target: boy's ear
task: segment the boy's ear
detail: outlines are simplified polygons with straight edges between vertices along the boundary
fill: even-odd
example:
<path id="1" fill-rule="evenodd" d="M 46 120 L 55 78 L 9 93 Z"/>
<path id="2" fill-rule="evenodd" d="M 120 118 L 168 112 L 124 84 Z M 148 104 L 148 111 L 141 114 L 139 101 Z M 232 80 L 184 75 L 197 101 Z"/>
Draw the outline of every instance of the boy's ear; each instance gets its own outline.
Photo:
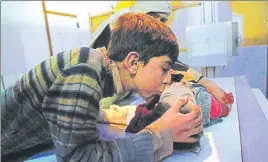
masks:
<path id="1" fill-rule="evenodd" d="M 128 70 L 131 75 L 135 75 L 137 72 L 140 61 L 139 63 L 139 53 L 135 52 L 130 52 L 126 57 L 123 62 L 123 66 Z"/>

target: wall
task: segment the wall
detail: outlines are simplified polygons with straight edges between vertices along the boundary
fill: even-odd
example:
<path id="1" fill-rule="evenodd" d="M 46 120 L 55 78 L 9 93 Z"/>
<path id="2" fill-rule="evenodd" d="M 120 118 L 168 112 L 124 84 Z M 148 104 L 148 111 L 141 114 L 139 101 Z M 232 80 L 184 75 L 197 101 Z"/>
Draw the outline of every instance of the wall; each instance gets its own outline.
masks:
<path id="1" fill-rule="evenodd" d="M 33 1 L 35 2 L 25 1 L 18 2 L 10 1 L 3 1 L 1 8 L 1 25 L 2 29 L 1 42 L 1 51 L 2 55 L 1 64 L 2 74 L 5 74 L 6 83 L 15 80 L 7 78 L 11 75 L 16 75 L 15 79 L 22 74 L 44 59 L 49 56 L 49 51 L 46 33 L 41 1 Z M 267 22 L 266 18 L 267 12 L 267 2 L 263 1 L 253 2 L 239 2 L 235 1 L 229 2 L 221 1 L 217 1 L 217 9 L 216 16 L 219 21 L 224 21 L 239 20 L 243 25 L 240 26 L 241 35 L 244 39 L 241 45 L 249 48 L 240 50 L 240 56 L 235 58 L 235 66 L 239 68 L 232 68 L 233 65 L 229 67 L 221 68 L 217 70 L 217 76 L 247 75 L 251 86 L 261 89 L 264 93 L 267 89 L 265 85 L 267 82 L 267 57 L 267 50 L 263 46 L 267 40 Z M 88 2 L 84 1 L 74 2 L 70 1 L 66 2 L 61 1 L 47 1 L 46 4 L 49 10 L 74 14 L 78 16 L 77 20 L 80 26 L 79 38 L 82 46 L 87 46 L 91 35 L 88 20 L 88 14 L 93 15 L 99 12 L 106 12 L 117 3 L 114 1 L 99 2 L 93 1 Z M 203 22 L 203 13 L 202 6 L 196 6 L 178 10 L 175 13 L 173 19 L 170 25 L 177 37 L 180 43 L 180 48 L 185 48 L 185 30 L 187 26 L 197 25 Z M 181 51 L 180 60 L 186 57 Z M 184 4 L 193 2 L 182 1 Z M 238 70 L 242 65 L 243 65 L 243 70 Z M 121 6 L 126 6 L 130 3 L 126 3 Z M 258 51 L 253 53 L 250 49 Z M 246 64 L 242 64 L 242 62 L 246 62 Z M 250 69 L 254 67 L 254 71 Z M 123 3 L 118 2 L 118 5 Z M 246 60 L 251 60 L 253 61 L 244 61 Z"/>
<path id="2" fill-rule="evenodd" d="M 245 2 L 239 1 L 229 1 L 229 6 L 224 10 L 222 9 L 220 13 L 223 17 L 229 12 L 232 11 L 233 19 L 238 18 L 244 24 L 240 28 L 241 33 L 242 37 L 241 47 L 239 51 L 239 56 L 233 57 L 233 64 L 226 67 L 218 67 L 216 70 L 216 76 L 222 77 L 223 76 L 229 76 L 246 75 L 249 83 L 252 88 L 259 88 L 268 98 L 268 65 L 267 67 L 268 60 L 267 47 L 268 31 L 267 33 L 268 26 L 267 22 L 268 2 L 266 1 L 249 1 Z"/>
<path id="3" fill-rule="evenodd" d="M 181 49 L 186 49 L 186 28 L 189 26 L 193 26 L 200 25 L 204 23 L 204 19 L 203 10 L 202 6 L 198 5 L 200 6 L 187 7 L 187 8 L 180 9 L 174 12 L 174 18 L 172 22 L 171 21 L 170 26 L 172 30 L 176 36 L 179 42 L 180 48 Z M 199 16 L 196 16 L 197 15 Z"/>
<path id="4" fill-rule="evenodd" d="M 1 4 L 1 29 L 2 27 L 1 36 L 1 74 L 4 74 L 5 85 L 9 85 L 21 75 L 30 70 L 33 66 L 37 64 L 49 56 L 49 51 L 46 33 L 44 18 L 42 10 L 42 6 L 41 1 L 35 1 L 31 2 L 23 1 L 19 2 L 11 1 L 2 1 Z"/>
<path id="5" fill-rule="evenodd" d="M 267 46 L 263 45 L 259 45 L 261 46 L 251 46 L 241 47 L 239 51 L 239 55 L 234 57 L 233 58 L 233 62 L 231 65 L 224 67 L 217 67 L 216 70 L 216 77 L 220 77 L 237 76 L 244 75 L 246 76 L 249 83 L 252 88 L 259 88 L 265 96 L 266 95 L 267 85 Z"/>
<path id="6" fill-rule="evenodd" d="M 79 37 L 81 42 L 81 46 L 88 46 L 91 39 L 91 32 L 90 25 L 88 19 L 89 15 L 94 15 L 111 10 L 112 10 L 112 8 L 116 3 L 116 1 L 45 1 L 47 10 L 65 13 L 77 15 L 77 23 L 78 21 L 80 27 L 79 30 Z M 59 24 L 62 22 L 58 22 Z"/>
<path id="7" fill-rule="evenodd" d="M 42 1 L 3 1 L 1 4 L 1 55 L 1 73 L 4 77 L 5 87 L 11 84 L 16 80 L 18 80 L 20 76 L 30 70 L 35 65 L 39 63 L 50 55 L 44 17 L 42 7 Z M 114 1 L 104 2 L 94 1 L 54 1 L 46 1 L 46 6 L 49 10 L 77 15 L 77 20 L 80 26 L 78 34 L 79 36 L 79 46 L 88 46 L 91 38 L 90 28 L 88 20 L 89 14 L 95 14 L 111 9 L 116 2 Z M 64 19 L 57 19 L 50 14 L 50 27 L 57 30 L 64 29 L 65 33 L 72 32 L 73 28 L 70 28 Z M 68 44 L 68 40 L 64 41 Z M 50 36 L 55 38 L 55 35 Z M 57 22 L 55 22 L 56 20 L 61 20 Z"/>
<path id="8" fill-rule="evenodd" d="M 215 17 L 217 18 L 216 22 L 233 21 L 239 21 L 239 29 L 241 41 L 239 52 L 239 56 L 233 57 L 233 63 L 228 66 L 224 67 L 216 67 L 216 77 L 226 77 L 244 75 L 248 78 L 248 82 L 252 88 L 259 88 L 268 98 L 267 86 L 268 82 L 267 69 L 268 69 L 267 64 L 268 61 L 267 50 L 267 14 L 268 3 L 264 1 L 252 2 L 238 2 L 234 1 L 230 2 L 224 1 L 216 1 L 216 11 Z M 202 6 L 195 6 L 176 11 L 174 19 L 171 23 L 171 27 L 173 31 L 176 35 L 179 41 L 180 48 L 186 48 L 186 26 L 192 26 L 202 24 L 204 21 L 204 16 L 208 15 L 211 13 L 206 9 L 203 14 Z M 188 62 L 187 57 L 187 52 L 181 52 L 178 59 L 186 63 Z M 201 72 L 201 68 L 196 68 L 197 70 Z"/>
<path id="9" fill-rule="evenodd" d="M 249 1 L 245 2 L 239 1 L 231 1 L 233 2 L 229 2 L 232 10 L 235 13 L 240 14 L 244 16 L 244 40 L 243 45 L 247 46 L 268 44 L 267 43 L 267 18 L 268 2 L 266 1 Z"/>

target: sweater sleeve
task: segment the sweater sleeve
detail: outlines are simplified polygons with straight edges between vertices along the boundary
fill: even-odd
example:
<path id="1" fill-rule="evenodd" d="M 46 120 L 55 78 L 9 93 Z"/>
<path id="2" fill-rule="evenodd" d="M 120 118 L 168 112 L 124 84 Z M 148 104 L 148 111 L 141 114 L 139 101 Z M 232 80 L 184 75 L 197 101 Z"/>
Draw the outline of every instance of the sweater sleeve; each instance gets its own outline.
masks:
<path id="1" fill-rule="evenodd" d="M 50 88 L 42 104 L 42 111 L 49 125 L 52 137 L 55 147 L 56 156 L 58 162 L 69 161 L 120 161 L 124 162 L 129 161 L 143 161 L 145 162 L 154 161 L 153 142 L 153 136 L 148 132 L 142 132 L 114 140 L 109 140 L 105 141 L 99 139 L 100 136 L 98 128 L 96 127 L 97 117 L 99 113 L 99 102 L 101 98 L 101 89 L 98 77 L 98 73 L 93 68 L 86 65 L 78 65 L 64 70 L 57 78 Z"/>

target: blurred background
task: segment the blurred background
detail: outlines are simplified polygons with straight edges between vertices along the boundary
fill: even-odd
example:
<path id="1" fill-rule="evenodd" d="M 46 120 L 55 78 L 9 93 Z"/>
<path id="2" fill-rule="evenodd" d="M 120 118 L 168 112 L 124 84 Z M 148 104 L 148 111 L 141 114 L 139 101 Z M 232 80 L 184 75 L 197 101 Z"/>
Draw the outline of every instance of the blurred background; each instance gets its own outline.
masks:
<path id="1" fill-rule="evenodd" d="M 137 2 L 133 1 L 1 1 L 1 89 L 7 87 L 28 71 L 35 65 L 39 63 L 43 60 L 64 50 L 68 50 L 75 47 L 89 46 L 93 33 L 101 23 L 114 13 L 124 8 L 128 8 Z M 252 88 L 259 88 L 266 98 L 268 94 L 267 89 L 268 82 L 267 67 L 267 53 L 268 21 L 267 17 L 268 1 L 171 1 L 173 12 L 167 23 L 176 35 L 180 45 L 180 55 L 178 59 L 187 64 L 192 64 L 189 61 L 189 50 L 187 42 L 187 27 L 193 27 L 205 24 L 227 22 L 237 22 L 238 26 L 238 54 L 232 57 L 232 62 L 222 66 L 215 66 L 214 77 L 224 77 L 245 75 L 249 83 Z M 203 68 L 197 66 L 196 69 L 201 72 Z"/>

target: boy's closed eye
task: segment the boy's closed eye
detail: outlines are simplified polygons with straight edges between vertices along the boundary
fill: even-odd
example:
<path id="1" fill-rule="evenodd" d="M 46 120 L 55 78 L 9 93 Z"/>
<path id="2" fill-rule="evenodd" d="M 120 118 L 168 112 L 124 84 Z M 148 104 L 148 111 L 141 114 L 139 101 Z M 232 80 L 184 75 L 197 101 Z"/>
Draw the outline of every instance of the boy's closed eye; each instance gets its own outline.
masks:
<path id="1" fill-rule="evenodd" d="M 171 69 L 169 68 L 162 67 L 163 72 L 166 73 Z"/>

